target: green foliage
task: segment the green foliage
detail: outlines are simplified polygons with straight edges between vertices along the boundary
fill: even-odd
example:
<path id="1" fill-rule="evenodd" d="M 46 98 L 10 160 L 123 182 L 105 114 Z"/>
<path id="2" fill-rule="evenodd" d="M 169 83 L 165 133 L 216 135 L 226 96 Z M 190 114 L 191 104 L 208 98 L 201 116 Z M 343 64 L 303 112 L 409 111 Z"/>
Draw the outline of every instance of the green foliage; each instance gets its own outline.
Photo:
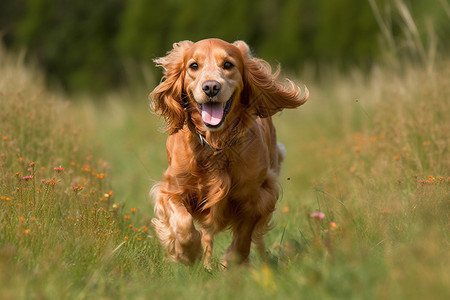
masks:
<path id="1" fill-rule="evenodd" d="M 257 55 L 273 63 L 279 62 L 288 71 L 296 73 L 307 64 L 333 63 L 347 67 L 356 64 L 369 66 L 383 54 L 385 45 L 380 43 L 379 26 L 370 3 L 375 3 L 393 38 L 407 34 L 402 30 L 404 21 L 399 13 L 394 12 L 399 1 L 391 0 L 362 1 L 358 0 L 332 1 L 325 0 L 311 1 L 302 0 L 264 1 L 251 0 L 247 1 L 233 0 L 155 1 L 136 0 L 132 1 L 108 0 L 98 2 L 86 1 L 28 0 L 3 0 L 0 5 L 0 29 L 8 46 L 14 48 L 25 47 L 31 56 L 41 64 L 52 81 L 60 83 L 70 91 L 90 90 L 99 92 L 135 79 L 125 77 L 125 70 L 132 73 L 139 73 L 139 65 L 150 63 L 151 59 L 161 56 L 171 49 L 172 44 L 181 40 L 196 40 L 212 37 L 217 37 L 231 42 L 240 39 L 247 41 Z M 444 38 L 450 29 L 445 2 L 420 0 L 407 3 L 422 35 L 430 28 L 428 20 L 432 17 L 437 35 Z M 450 45 L 443 38 L 440 46 L 444 49 Z"/>

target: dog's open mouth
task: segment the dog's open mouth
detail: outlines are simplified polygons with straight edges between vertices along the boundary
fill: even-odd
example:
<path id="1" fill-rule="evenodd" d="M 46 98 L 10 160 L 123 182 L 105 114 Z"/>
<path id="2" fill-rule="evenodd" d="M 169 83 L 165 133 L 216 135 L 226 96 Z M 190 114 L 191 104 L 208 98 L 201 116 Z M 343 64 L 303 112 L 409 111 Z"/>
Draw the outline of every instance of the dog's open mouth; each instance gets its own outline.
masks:
<path id="1" fill-rule="evenodd" d="M 202 119 L 205 125 L 210 128 L 216 128 L 222 125 L 224 121 L 226 116 L 230 109 L 232 101 L 231 97 L 226 103 L 222 103 L 209 101 L 209 102 L 198 105 L 202 113 Z"/>

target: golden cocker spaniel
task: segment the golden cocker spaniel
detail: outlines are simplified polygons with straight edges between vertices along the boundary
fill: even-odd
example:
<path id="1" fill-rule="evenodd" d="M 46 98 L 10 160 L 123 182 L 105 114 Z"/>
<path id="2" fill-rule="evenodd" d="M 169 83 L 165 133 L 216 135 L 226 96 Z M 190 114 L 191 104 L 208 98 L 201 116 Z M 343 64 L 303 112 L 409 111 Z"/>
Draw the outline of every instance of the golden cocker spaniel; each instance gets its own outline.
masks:
<path id="1" fill-rule="evenodd" d="M 157 235 L 173 260 L 191 264 L 203 256 L 205 268 L 210 268 L 214 234 L 227 229 L 232 231 L 232 241 L 223 258 L 223 265 L 247 262 L 252 241 L 261 256 L 265 258 L 264 234 L 270 230 L 269 223 L 279 195 L 277 179 L 285 152 L 283 145 L 277 142 L 271 116 L 285 108 L 295 108 L 305 103 L 309 95 L 307 88 L 302 95 L 300 88 L 288 80 L 286 85 L 276 81 L 279 72 L 273 74 L 268 63 L 251 55 L 248 45 L 241 40 L 231 44 L 218 39 L 206 39 L 198 42 L 184 41 L 175 44 L 167 56 L 155 60 L 156 64 L 164 69 L 162 82 L 149 94 L 154 111 L 165 119 L 168 135 L 167 144 L 168 168 L 164 174 L 164 179 L 153 187 L 152 192 L 155 202 L 156 218 L 152 221 Z"/>

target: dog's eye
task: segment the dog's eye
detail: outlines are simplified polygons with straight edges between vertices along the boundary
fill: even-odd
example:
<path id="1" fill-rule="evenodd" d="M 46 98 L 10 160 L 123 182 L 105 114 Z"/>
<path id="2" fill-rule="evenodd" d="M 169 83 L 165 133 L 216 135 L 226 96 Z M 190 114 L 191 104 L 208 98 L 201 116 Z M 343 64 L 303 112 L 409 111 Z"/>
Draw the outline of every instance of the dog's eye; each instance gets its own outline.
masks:
<path id="1" fill-rule="evenodd" d="M 198 65 L 197 63 L 191 63 L 189 66 L 189 68 L 193 70 L 197 70 L 199 66 Z"/>
<path id="2" fill-rule="evenodd" d="M 227 70 L 228 70 L 234 67 L 234 66 L 230 61 L 229 63 L 228 61 L 224 63 L 223 68 Z"/>

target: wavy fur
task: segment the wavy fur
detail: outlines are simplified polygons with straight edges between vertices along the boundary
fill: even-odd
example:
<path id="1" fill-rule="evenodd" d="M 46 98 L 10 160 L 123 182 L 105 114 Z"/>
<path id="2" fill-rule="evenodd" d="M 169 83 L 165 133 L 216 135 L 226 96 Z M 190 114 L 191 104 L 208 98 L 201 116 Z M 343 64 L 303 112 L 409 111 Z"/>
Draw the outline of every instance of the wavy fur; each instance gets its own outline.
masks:
<path id="1" fill-rule="evenodd" d="M 284 147 L 276 141 L 276 135 L 271 116 L 284 108 L 295 108 L 305 103 L 308 97 L 308 90 L 302 95 L 301 90 L 291 80 L 285 85 L 277 81 L 279 69 L 273 75 L 269 64 L 251 55 L 249 48 L 245 42 L 239 41 L 232 44 L 216 39 L 208 39 L 194 43 L 187 41 L 176 43 L 167 56 L 155 60 L 156 65 L 164 68 L 164 78 L 150 95 L 154 111 L 164 118 L 167 125 L 165 129 L 169 134 L 167 142 L 168 167 L 161 182 L 152 189 L 152 196 L 155 200 L 155 218 L 152 223 L 159 238 L 173 260 L 191 264 L 203 255 L 205 266 L 210 267 L 213 239 L 214 234 L 230 228 L 234 237 L 223 258 L 223 264 L 247 262 L 252 240 L 263 259 L 265 255 L 264 234 L 271 229 L 270 222 L 279 194 L 277 179 L 285 152 Z M 209 126 L 202 110 L 206 105 L 218 105 L 229 109 L 222 114 L 214 113 L 223 120 L 215 127 Z M 202 84 L 213 81 L 220 84 L 218 95 L 206 95 Z M 196 219 L 199 230 L 193 225 Z"/>

